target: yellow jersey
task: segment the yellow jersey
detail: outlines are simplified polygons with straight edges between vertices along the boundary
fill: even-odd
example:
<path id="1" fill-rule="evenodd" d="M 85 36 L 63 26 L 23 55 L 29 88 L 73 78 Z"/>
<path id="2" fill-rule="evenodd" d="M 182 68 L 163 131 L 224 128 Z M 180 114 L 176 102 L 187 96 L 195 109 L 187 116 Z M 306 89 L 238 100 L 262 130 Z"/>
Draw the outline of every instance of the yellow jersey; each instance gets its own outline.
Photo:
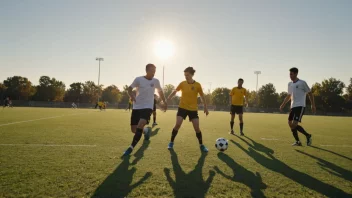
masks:
<path id="1" fill-rule="evenodd" d="M 103 102 L 98 102 L 98 106 L 101 107 L 103 106 Z"/>
<path id="2" fill-rule="evenodd" d="M 204 96 L 203 90 L 201 84 L 195 81 L 193 82 L 195 83 L 190 84 L 186 81 L 184 81 L 180 83 L 176 89 L 176 91 L 182 91 L 179 107 L 190 111 L 197 111 L 198 109 L 198 94 L 202 96 L 203 94 Z"/>
<path id="3" fill-rule="evenodd" d="M 244 104 L 244 97 L 245 97 L 247 93 L 246 89 L 242 87 L 242 88 L 235 87 L 231 90 L 230 95 L 232 98 L 231 104 L 237 106 L 243 106 Z"/>

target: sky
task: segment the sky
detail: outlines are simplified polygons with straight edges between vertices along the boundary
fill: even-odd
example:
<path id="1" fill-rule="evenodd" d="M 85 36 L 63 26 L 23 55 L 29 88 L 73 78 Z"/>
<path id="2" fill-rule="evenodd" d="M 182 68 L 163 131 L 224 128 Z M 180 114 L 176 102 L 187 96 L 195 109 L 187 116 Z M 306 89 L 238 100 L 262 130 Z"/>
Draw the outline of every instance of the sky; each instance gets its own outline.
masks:
<path id="1" fill-rule="evenodd" d="M 259 76 L 259 86 L 273 82 L 278 92 L 286 91 L 289 80 L 289 67 L 299 67 L 299 77 L 311 85 L 324 79 L 334 77 L 343 81 L 347 84 L 352 76 L 352 0 L 297 0 L 293 1 L 273 0 L 226 0 L 216 1 L 208 0 L 196 1 L 180 0 L 176 1 L 160 0 L 136 1 L 102 0 L 98 1 L 82 0 L 10 0 L 12 1 L 0 0 L 0 82 L 13 75 L 25 76 L 34 84 L 38 84 L 39 76 L 46 75 L 61 80 L 68 86 L 73 82 L 98 81 L 98 64 L 95 57 L 102 57 L 100 83 L 106 86 L 114 84 L 121 88 L 125 84 L 131 84 L 134 78 L 145 74 L 145 64 L 154 63 L 157 67 L 156 77 L 162 82 L 162 69 L 165 65 L 165 84 L 177 85 L 184 80 L 183 71 L 187 66 L 192 66 L 196 69 L 195 80 L 201 83 L 206 90 L 218 87 L 236 87 L 238 77 L 244 79 L 244 87 L 250 90 L 256 90 L 256 76 L 253 72 L 258 70 L 263 73 Z M 155 53 L 155 44 L 161 40 L 166 40 L 173 44 L 173 55 L 164 60 Z"/>

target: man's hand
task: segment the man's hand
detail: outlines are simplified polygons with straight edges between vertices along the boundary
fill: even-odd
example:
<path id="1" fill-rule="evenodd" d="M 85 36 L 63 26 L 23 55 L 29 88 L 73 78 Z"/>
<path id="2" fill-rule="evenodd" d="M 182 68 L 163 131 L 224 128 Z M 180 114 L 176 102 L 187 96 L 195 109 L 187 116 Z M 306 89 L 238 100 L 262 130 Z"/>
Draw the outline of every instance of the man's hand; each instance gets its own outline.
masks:
<path id="1" fill-rule="evenodd" d="M 161 108 L 165 113 L 167 110 L 167 106 L 168 106 L 166 102 L 162 102 L 161 104 Z"/>
<path id="2" fill-rule="evenodd" d="M 209 114 L 209 112 L 206 106 L 204 108 L 204 112 L 206 115 L 207 117 Z"/>

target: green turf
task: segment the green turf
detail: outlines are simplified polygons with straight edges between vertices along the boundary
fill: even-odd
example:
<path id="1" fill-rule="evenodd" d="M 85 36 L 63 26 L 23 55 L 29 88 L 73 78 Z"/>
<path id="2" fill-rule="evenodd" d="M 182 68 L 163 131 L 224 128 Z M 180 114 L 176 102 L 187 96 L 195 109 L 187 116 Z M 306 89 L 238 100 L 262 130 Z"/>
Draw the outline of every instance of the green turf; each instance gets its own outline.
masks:
<path id="1" fill-rule="evenodd" d="M 167 147 L 175 120 L 175 111 L 158 112 L 158 124 L 149 142 L 141 140 L 130 157 L 120 158 L 123 152 L 131 142 L 132 134 L 129 130 L 130 113 L 119 110 L 109 110 L 102 112 L 95 110 L 85 110 L 34 108 L 15 108 L 0 110 L 0 197 L 146 197 L 303 197 L 352 197 L 352 149 L 351 126 L 352 118 L 305 116 L 303 126 L 313 134 L 313 147 L 292 147 L 293 138 L 287 126 L 287 115 L 263 114 L 245 114 L 245 131 L 247 138 L 228 135 L 229 121 L 229 113 L 211 111 L 208 117 L 199 115 L 204 142 L 210 150 L 206 156 L 201 154 L 195 134 L 190 123 L 185 121 L 175 141 L 174 152 L 168 152 Z M 217 152 L 214 146 L 215 140 L 221 136 L 229 140 L 229 149 L 224 153 Z M 236 119 L 236 132 L 238 132 L 238 123 Z M 305 142 L 304 136 L 300 135 L 301 139 Z M 35 120 L 30 122 L 20 121 Z"/>

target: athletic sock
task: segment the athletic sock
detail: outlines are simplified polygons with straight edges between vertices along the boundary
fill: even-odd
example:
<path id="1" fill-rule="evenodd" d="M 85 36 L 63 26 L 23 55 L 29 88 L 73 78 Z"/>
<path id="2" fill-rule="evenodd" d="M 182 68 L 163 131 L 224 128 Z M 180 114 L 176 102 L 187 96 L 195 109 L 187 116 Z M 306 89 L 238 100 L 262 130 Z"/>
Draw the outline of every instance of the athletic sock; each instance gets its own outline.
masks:
<path id="1" fill-rule="evenodd" d="M 231 131 L 232 129 L 233 131 L 234 122 L 230 122 Z"/>
<path id="2" fill-rule="evenodd" d="M 198 139 L 200 145 L 202 145 L 203 144 L 202 139 L 202 133 L 201 132 L 197 133 L 196 131 L 196 135 Z"/>
<path id="3" fill-rule="evenodd" d="M 298 125 L 296 128 L 297 130 L 306 136 L 307 136 L 311 135 L 307 133 L 302 126 Z"/>
<path id="4" fill-rule="evenodd" d="M 153 116 L 153 123 L 157 122 L 156 121 L 156 116 Z"/>
<path id="5" fill-rule="evenodd" d="M 243 127 L 244 123 L 240 123 L 240 131 L 243 132 Z"/>
<path id="6" fill-rule="evenodd" d="M 174 129 L 173 129 L 172 131 L 171 142 L 174 142 L 176 135 L 177 137 L 178 131 Z"/>
<path id="7" fill-rule="evenodd" d="M 291 129 L 293 135 L 296 141 L 296 142 L 300 141 L 298 136 L 297 129 Z"/>
<path id="8" fill-rule="evenodd" d="M 132 148 L 134 148 L 141 138 L 143 131 L 143 129 L 138 128 L 137 127 L 136 132 L 133 138 L 132 145 L 131 143 Z"/>

